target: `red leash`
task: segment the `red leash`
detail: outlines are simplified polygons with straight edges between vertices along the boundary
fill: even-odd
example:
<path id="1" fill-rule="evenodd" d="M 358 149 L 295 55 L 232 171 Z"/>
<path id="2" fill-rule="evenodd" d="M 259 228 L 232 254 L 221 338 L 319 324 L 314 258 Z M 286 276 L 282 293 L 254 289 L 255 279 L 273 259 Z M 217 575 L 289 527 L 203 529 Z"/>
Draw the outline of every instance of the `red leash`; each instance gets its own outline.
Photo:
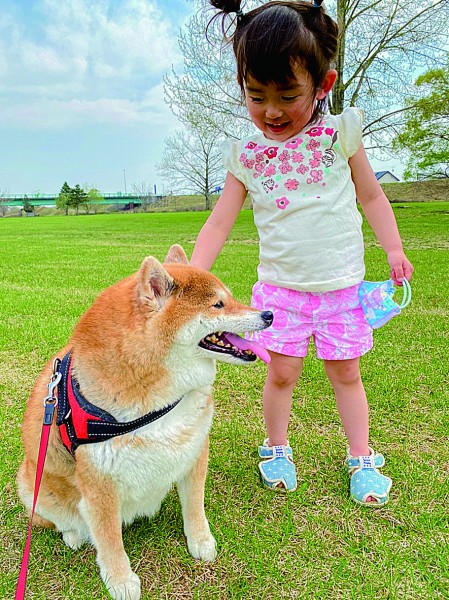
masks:
<path id="1" fill-rule="evenodd" d="M 21 565 L 20 572 L 16 589 L 15 600 L 23 600 L 25 596 L 27 572 L 30 549 L 32 527 L 32 523 L 44 467 L 50 431 L 54 416 L 54 412 L 58 402 L 55 391 L 61 378 L 61 374 L 57 369 L 59 365 L 59 359 L 55 359 L 53 366 L 53 370 L 48 387 L 48 394 L 43 401 L 45 409 L 38 457 L 35 482 L 33 503 L 30 517 L 27 537 Z"/>

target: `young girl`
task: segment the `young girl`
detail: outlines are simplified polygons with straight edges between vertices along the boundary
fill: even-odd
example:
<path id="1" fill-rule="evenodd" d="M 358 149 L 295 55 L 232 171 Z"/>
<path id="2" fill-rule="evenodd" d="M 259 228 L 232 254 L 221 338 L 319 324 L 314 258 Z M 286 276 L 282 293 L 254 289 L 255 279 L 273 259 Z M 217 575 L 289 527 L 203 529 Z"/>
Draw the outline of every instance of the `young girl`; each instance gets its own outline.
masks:
<path id="1" fill-rule="evenodd" d="M 233 12 L 236 25 L 232 38 L 237 65 L 237 79 L 243 92 L 250 118 L 259 131 L 240 141 L 228 141 L 224 148 L 224 159 L 228 172 L 221 197 L 198 237 L 190 263 L 209 270 L 223 247 L 249 191 L 253 202 L 254 217 L 260 240 L 260 261 L 252 298 L 253 307 L 274 312 L 273 326 L 253 337 L 272 355 L 262 396 L 267 437 L 259 449 L 261 479 L 269 489 L 296 490 L 296 475 L 292 451 L 286 439 L 294 386 L 300 376 L 310 337 L 314 339 L 317 356 L 324 360 L 324 367 L 335 392 L 338 410 L 349 445 L 346 466 L 351 479 L 350 490 L 352 499 L 369 506 L 380 506 L 388 501 L 391 480 L 378 471 L 385 459 L 369 447 L 368 405 L 359 370 L 360 357 L 372 348 L 372 331 L 365 319 L 358 297 L 358 290 L 365 273 L 361 218 L 356 205 L 357 198 L 386 255 L 394 282 L 400 285 L 404 278 L 410 279 L 414 269 L 404 253 L 393 212 L 373 173 L 361 142 L 363 113 L 354 107 L 337 116 L 325 114 L 326 99 L 338 75 L 331 66 L 337 49 L 338 27 L 321 6 L 321 2 L 273 1 L 248 12 L 242 12 L 239 0 L 209 0 L 223 18 Z"/>

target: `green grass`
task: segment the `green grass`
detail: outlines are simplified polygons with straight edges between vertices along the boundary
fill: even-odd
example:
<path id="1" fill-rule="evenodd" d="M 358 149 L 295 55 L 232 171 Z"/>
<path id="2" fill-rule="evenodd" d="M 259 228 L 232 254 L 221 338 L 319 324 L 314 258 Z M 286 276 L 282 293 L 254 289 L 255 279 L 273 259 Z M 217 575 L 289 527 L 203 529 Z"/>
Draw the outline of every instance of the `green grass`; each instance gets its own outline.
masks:
<path id="1" fill-rule="evenodd" d="M 261 395 L 266 369 L 262 362 L 246 369 L 221 365 L 215 387 L 216 414 L 211 434 L 211 456 L 206 495 L 206 510 L 220 551 L 215 564 L 196 563 L 189 555 L 182 532 L 182 519 L 175 491 L 169 495 L 154 520 L 138 520 L 124 531 L 125 545 L 134 569 L 142 579 L 143 598 L 276 600 L 281 599 L 448 599 L 449 580 L 448 387 L 449 203 L 394 205 L 405 246 L 415 268 L 412 305 L 375 334 L 375 348 L 363 359 L 362 370 L 371 408 L 371 443 L 388 456 L 384 472 L 395 480 L 389 505 L 381 511 L 369 511 L 348 500 L 348 482 L 343 467 L 345 442 L 331 389 L 320 362 L 310 355 L 295 393 L 289 440 L 295 451 L 299 481 L 297 493 L 286 496 L 266 492 L 258 481 L 256 448 L 264 436 Z M 75 322 L 103 288 L 138 269 L 144 256 L 151 254 L 162 260 L 171 243 L 181 243 L 189 254 L 207 213 L 179 213 L 171 214 L 128 214 L 28 219 L 0 219 L 0 401 L 1 501 L 0 598 L 13 597 L 28 522 L 15 491 L 15 476 L 21 459 L 20 422 L 33 381 L 50 355 L 66 342 Z M 94 551 L 86 546 L 76 552 L 65 547 L 58 533 L 36 529 L 33 533 L 27 598 L 47 600 L 107 598 L 97 570 Z M 248 302 L 256 273 L 258 247 L 251 211 L 243 211 L 214 269 L 240 300 Z M 367 280 L 387 279 L 387 263 L 371 232 L 366 228 Z"/>

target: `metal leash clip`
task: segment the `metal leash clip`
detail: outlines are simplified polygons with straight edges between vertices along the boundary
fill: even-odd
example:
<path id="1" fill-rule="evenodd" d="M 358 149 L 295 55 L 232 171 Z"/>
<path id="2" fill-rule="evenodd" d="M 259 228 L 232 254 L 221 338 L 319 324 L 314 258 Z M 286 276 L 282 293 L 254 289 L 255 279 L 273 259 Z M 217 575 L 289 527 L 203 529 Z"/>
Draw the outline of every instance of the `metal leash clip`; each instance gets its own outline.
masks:
<path id="1" fill-rule="evenodd" d="M 56 397 L 55 392 L 60 381 L 62 376 L 58 369 L 60 362 L 61 361 L 57 358 L 54 359 L 52 372 L 48 386 L 48 393 L 43 402 L 45 409 L 44 414 L 43 425 L 51 425 L 53 419 L 54 411 L 58 403 L 57 395 Z"/>

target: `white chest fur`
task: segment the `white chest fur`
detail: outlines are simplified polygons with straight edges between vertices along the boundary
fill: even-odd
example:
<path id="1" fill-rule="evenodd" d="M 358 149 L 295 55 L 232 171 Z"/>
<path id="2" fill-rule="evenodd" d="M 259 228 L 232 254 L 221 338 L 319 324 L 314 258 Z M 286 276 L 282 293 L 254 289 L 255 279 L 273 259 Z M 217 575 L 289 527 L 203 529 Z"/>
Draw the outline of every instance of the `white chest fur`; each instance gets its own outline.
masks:
<path id="1" fill-rule="evenodd" d="M 120 497 L 123 522 L 128 523 L 138 516 L 151 516 L 158 510 L 163 499 L 174 484 L 182 479 L 191 469 L 203 447 L 212 422 L 213 410 L 210 385 L 203 388 L 189 392 L 173 410 L 156 421 L 133 432 L 101 443 L 85 446 L 91 461 L 100 472 L 113 480 Z"/>

